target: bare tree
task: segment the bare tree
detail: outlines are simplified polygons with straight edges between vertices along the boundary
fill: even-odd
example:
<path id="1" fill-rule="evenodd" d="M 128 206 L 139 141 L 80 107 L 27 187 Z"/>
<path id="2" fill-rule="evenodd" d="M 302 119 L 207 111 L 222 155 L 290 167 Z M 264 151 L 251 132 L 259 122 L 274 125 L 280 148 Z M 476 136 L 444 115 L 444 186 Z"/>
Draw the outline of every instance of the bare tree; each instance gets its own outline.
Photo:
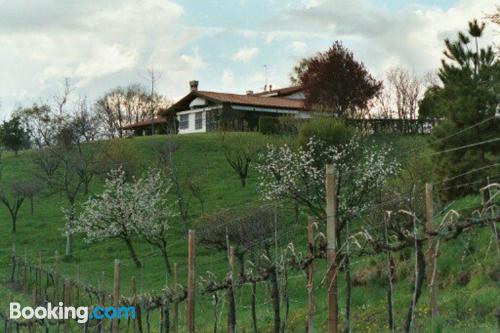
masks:
<path id="1" fill-rule="evenodd" d="M 202 210 L 204 205 L 204 200 L 198 178 L 196 176 L 199 170 L 193 170 L 192 168 L 186 167 L 181 174 L 177 168 L 176 155 L 180 145 L 174 141 L 168 141 L 165 143 L 161 143 L 156 147 L 157 163 L 158 170 L 161 170 L 163 176 L 167 178 L 172 183 L 172 191 L 176 197 L 180 216 L 184 229 L 186 237 L 190 226 L 189 216 L 192 206 L 193 198 L 198 200 L 202 206 Z"/>
<path id="2" fill-rule="evenodd" d="M 238 176 L 242 187 L 245 187 L 251 164 L 257 157 L 259 153 L 264 147 L 264 143 L 260 136 L 256 136 L 247 134 L 231 134 L 230 138 L 226 138 L 226 133 L 222 133 L 222 138 L 224 155 L 227 162 Z"/>
<path id="3" fill-rule="evenodd" d="M 389 96 L 390 104 L 395 108 L 398 119 L 416 119 L 418 107 L 418 103 L 422 96 L 423 89 L 421 80 L 408 70 L 400 67 L 396 67 L 388 71 L 386 76 L 387 88 L 386 92 Z"/>
<path id="4" fill-rule="evenodd" d="M 75 215 L 75 207 L 77 196 L 88 191 L 88 186 L 94 174 L 93 161 L 95 154 L 84 148 L 71 123 L 65 125 L 57 134 L 57 144 L 40 150 L 35 155 L 35 161 L 40 171 L 40 177 L 54 192 L 64 194 L 68 203 L 67 214 L 70 221 L 74 219 Z M 66 232 L 67 241 L 66 246 L 66 256 L 71 257 L 73 245 L 72 240 L 72 232 L 68 229 Z"/>
<path id="5" fill-rule="evenodd" d="M 8 210 L 11 217 L 11 232 L 14 233 L 16 232 L 18 214 L 20 209 L 25 201 L 26 197 L 25 193 L 23 193 L 21 184 L 16 184 L 9 186 L 3 186 L 0 190 L 0 201 Z"/>

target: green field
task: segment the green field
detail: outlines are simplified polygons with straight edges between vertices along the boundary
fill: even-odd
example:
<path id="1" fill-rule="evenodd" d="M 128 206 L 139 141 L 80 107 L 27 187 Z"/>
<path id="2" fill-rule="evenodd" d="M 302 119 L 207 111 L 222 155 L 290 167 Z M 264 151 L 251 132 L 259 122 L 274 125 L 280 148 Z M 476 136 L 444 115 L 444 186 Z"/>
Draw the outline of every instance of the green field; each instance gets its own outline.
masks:
<path id="1" fill-rule="evenodd" d="M 490 277 L 498 259 L 490 242 L 490 229 L 484 229 L 458 238 L 441 246 L 439 261 L 439 308 L 444 332 L 497 332 L 498 326 L 495 314 L 500 304 L 500 285 Z M 141 137 L 126 139 L 140 152 L 143 169 L 155 163 L 154 146 L 166 140 L 176 140 L 180 145 L 177 158 L 179 171 L 193 169 L 200 173 L 202 193 L 206 203 L 206 212 L 214 212 L 223 208 L 243 206 L 260 199 L 256 189 L 257 173 L 251 169 L 247 186 L 242 188 L 237 177 L 225 160 L 218 135 L 204 134 L 198 135 Z M 6 209 L 0 207 L 0 306 L 6 313 L 9 295 L 16 300 L 26 300 L 26 296 L 10 289 L 6 283 L 10 270 L 9 261 L 12 245 L 15 241 L 18 254 L 25 254 L 35 262 L 41 254 L 44 265 L 53 265 L 56 251 L 64 254 L 65 240 L 63 233 L 64 223 L 62 209 L 67 201 L 59 194 L 43 193 L 35 198 L 35 213 L 31 216 L 28 202 L 22 207 L 15 236 L 10 231 L 10 218 Z M 121 241 L 110 241 L 88 244 L 77 236 L 74 246 L 74 260 L 61 262 L 61 269 L 67 276 L 74 276 L 77 262 L 80 266 L 82 282 L 111 289 L 114 258 L 122 260 L 122 295 L 130 295 L 130 277 L 137 277 L 139 293 L 158 292 L 166 283 L 162 260 L 156 250 L 144 242 L 137 242 L 136 249 L 144 265 L 143 269 L 136 269 Z M 353 259 L 353 273 L 364 271 L 372 275 L 367 284 L 353 287 L 353 312 L 354 332 L 378 332 L 386 330 L 386 282 L 375 273 L 383 263 L 380 257 Z M 289 280 L 290 308 L 287 327 L 289 332 L 304 332 L 307 303 L 305 276 L 301 271 L 294 271 Z M 401 329 L 411 299 L 412 259 L 407 259 L 397 269 L 402 271 L 396 285 L 395 302 L 397 328 Z M 16 155 L 5 153 L 2 159 L 2 175 L 5 182 L 20 178 L 36 176 L 31 152 L 27 151 Z M 227 261 L 224 253 L 198 246 L 196 273 L 205 277 L 209 270 L 222 280 L 227 272 Z M 287 231 L 279 238 L 279 248 L 284 248 L 292 240 L 300 251 L 305 248 L 306 232 L 306 218 L 302 215 L 297 223 L 290 212 L 281 219 L 280 228 Z M 181 282 L 185 285 L 187 245 L 180 223 L 172 227 L 169 248 L 171 261 L 179 264 Z M 196 319 L 198 332 L 213 332 L 214 311 L 211 296 L 197 296 Z M 321 333 L 326 326 L 326 287 L 320 284 L 324 276 L 324 263 L 316 266 L 316 326 Z M 258 315 L 261 332 L 271 331 L 273 316 L 267 282 L 258 287 Z M 250 287 L 244 286 L 236 295 L 239 332 L 252 332 L 249 303 Z M 424 136 L 391 136 L 383 138 L 374 138 L 380 145 L 392 144 L 397 152 L 403 152 L 426 143 Z M 425 288 L 417 308 L 416 325 L 419 332 L 429 331 L 429 293 Z M 219 326 L 225 331 L 227 305 L 224 294 L 220 293 Z M 453 207 L 462 208 L 477 204 L 478 197 L 465 197 L 455 203 Z M 190 214 L 193 221 L 201 214 L 201 205 L 195 200 Z M 96 177 L 91 187 L 91 192 L 99 192 L 103 180 Z M 459 276 L 470 272 L 470 281 L 464 285 L 459 283 Z M 340 302 L 342 314 L 344 292 L 342 279 L 340 285 Z M 181 306 L 181 325 L 185 315 Z"/>

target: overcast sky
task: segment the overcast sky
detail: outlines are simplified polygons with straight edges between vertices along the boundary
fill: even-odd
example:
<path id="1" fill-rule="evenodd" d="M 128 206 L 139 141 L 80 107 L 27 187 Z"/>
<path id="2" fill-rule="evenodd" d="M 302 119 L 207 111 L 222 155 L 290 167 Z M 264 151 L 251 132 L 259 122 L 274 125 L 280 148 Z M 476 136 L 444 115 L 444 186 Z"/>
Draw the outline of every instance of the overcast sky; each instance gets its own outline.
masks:
<path id="1" fill-rule="evenodd" d="M 144 77 L 152 67 L 161 77 L 158 83 L 158 91 L 174 100 L 188 92 L 188 80 L 196 79 L 200 81 L 200 89 L 241 93 L 248 89 L 262 90 L 266 79 L 266 64 L 268 81 L 275 87 L 286 86 L 293 65 L 301 58 L 326 49 L 336 40 L 343 41 L 376 77 L 381 78 L 387 69 L 396 65 L 409 67 L 417 73 L 424 73 L 439 67 L 444 37 L 455 37 L 457 30 L 465 30 L 467 21 L 473 18 L 481 18 L 494 11 L 496 0 L 425 0 L 415 1 L 393 0 L 309 0 L 299 1 L 257 0 L 205 1 L 130 0 L 0 0 L 0 119 L 4 119 L 15 107 L 42 101 L 51 101 L 53 96 L 62 89 L 63 78 L 69 78 L 74 94 L 93 100 L 111 88 L 136 83 L 147 83 Z M 489 28 L 486 34 L 489 41 L 499 37 Z"/>

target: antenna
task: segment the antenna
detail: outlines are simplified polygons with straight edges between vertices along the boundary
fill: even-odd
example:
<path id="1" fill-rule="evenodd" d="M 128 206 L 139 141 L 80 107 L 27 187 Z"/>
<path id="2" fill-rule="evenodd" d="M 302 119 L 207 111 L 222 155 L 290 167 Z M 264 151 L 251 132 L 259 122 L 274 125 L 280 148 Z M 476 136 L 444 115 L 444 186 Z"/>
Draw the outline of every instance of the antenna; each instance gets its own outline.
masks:
<path id="1" fill-rule="evenodd" d="M 264 66 L 265 78 L 265 82 L 264 91 L 266 91 L 268 86 L 268 68 L 266 63 Z"/>

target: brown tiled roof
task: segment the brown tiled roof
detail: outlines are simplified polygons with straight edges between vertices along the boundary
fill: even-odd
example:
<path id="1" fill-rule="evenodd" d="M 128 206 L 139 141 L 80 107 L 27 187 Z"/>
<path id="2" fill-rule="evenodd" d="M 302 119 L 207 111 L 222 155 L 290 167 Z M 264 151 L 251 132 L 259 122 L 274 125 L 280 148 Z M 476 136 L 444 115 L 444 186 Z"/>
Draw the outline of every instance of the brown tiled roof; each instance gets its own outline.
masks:
<path id="1" fill-rule="evenodd" d="M 225 102 L 234 104 L 261 107 L 281 108 L 290 109 L 304 109 L 304 103 L 302 100 L 298 100 L 276 97 L 272 98 L 252 95 L 247 95 L 224 93 L 213 92 L 205 91 L 198 91 L 195 93 L 199 96 L 207 98 L 207 99 L 221 102 Z"/>
<path id="2" fill-rule="evenodd" d="M 126 130 L 144 127 L 146 126 L 150 126 L 154 124 L 162 124 L 167 123 L 167 120 L 166 119 L 162 117 L 159 117 L 152 120 L 150 119 L 145 120 L 130 124 L 123 126 L 122 125 L 122 129 Z"/>
<path id="3" fill-rule="evenodd" d="M 265 91 L 259 92 L 254 94 L 254 96 L 260 96 L 264 95 L 275 94 L 278 96 L 290 95 L 291 94 L 301 91 L 305 88 L 302 86 L 289 86 L 291 87 L 287 87 L 278 89 L 274 89 L 269 91 Z"/>

